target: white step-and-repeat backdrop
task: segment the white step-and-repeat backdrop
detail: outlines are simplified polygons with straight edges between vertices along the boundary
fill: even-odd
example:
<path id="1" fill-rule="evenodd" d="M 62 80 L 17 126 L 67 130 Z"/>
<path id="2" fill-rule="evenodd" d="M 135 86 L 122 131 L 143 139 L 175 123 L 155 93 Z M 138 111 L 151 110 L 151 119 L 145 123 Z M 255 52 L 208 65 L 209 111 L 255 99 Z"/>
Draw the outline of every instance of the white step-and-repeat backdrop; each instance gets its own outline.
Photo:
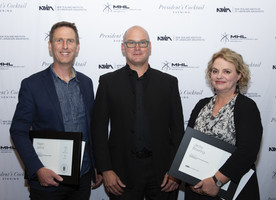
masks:
<path id="1" fill-rule="evenodd" d="M 93 79 L 95 92 L 98 85 L 98 79 L 100 75 L 117 69 L 125 65 L 125 60 L 120 51 L 120 45 L 124 31 L 131 26 L 140 25 L 148 30 L 152 43 L 152 52 L 150 63 L 152 67 L 176 76 L 179 81 L 179 86 L 184 112 L 185 122 L 187 122 L 192 109 L 198 100 L 212 94 L 205 81 L 205 69 L 212 54 L 224 47 L 228 47 L 242 54 L 245 61 L 249 64 L 252 75 L 251 85 L 246 95 L 252 98 L 257 104 L 261 112 L 264 134 L 257 164 L 257 169 L 262 200 L 269 200 L 276 199 L 276 139 L 275 135 L 276 123 L 276 29 L 275 23 L 276 15 L 276 1 L 272 0 L 231 0 L 138 0 L 30 0 L 0 0 L 0 162 L 0 200 L 28 199 L 28 189 L 24 179 L 23 166 L 10 139 L 9 129 L 16 104 L 21 80 L 26 77 L 51 65 L 52 59 L 49 55 L 47 46 L 49 30 L 54 23 L 64 20 L 76 23 L 79 30 L 81 47 L 79 55 L 76 60 L 75 68 L 89 76 Z M 101 187 L 92 191 L 91 200 L 108 200 L 102 185 Z M 178 199 L 184 199 L 184 191 L 180 191 Z"/>

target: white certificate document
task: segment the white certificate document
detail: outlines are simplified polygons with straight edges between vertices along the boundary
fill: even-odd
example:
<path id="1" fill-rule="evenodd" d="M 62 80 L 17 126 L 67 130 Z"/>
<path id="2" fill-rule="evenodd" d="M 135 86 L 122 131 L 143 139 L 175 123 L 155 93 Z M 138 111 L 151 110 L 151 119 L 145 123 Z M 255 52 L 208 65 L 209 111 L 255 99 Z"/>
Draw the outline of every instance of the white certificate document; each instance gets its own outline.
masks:
<path id="1" fill-rule="evenodd" d="M 212 177 L 225 162 L 230 157 L 231 153 L 228 152 L 209 144 L 195 138 L 191 138 L 191 140 L 186 152 L 181 163 L 179 167 L 179 171 L 190 175 L 198 179 L 202 180 L 209 177 Z M 227 190 L 229 183 L 223 186 L 222 189 Z"/>
<path id="2" fill-rule="evenodd" d="M 33 145 L 36 152 L 39 158 L 45 167 L 46 167 L 52 170 L 56 173 L 60 175 L 62 175 L 71 176 L 72 170 L 73 147 L 73 140 L 55 139 L 48 139 L 34 138 L 33 141 Z"/>
<path id="3" fill-rule="evenodd" d="M 235 150 L 236 147 L 226 142 L 205 134 L 197 130 L 187 127 L 185 134 L 180 144 L 172 164 L 168 173 L 172 176 L 181 180 L 188 184 L 195 185 L 202 180 L 213 176 L 224 164 L 229 158 Z M 237 184 L 231 181 L 230 180 L 227 184 L 223 185 L 218 194 L 221 198 L 229 199 L 233 199 L 233 197 L 237 187 Z"/>

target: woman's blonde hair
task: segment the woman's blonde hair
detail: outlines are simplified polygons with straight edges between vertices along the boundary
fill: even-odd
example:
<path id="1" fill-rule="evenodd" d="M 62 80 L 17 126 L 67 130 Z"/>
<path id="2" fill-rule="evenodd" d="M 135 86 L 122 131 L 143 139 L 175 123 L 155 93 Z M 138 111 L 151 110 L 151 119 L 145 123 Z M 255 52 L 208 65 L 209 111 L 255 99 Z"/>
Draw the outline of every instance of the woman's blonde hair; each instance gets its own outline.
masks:
<path id="1" fill-rule="evenodd" d="M 223 48 L 218 52 L 214 53 L 211 59 L 208 63 L 208 65 L 206 71 L 206 80 L 207 78 L 209 84 L 211 85 L 211 74 L 212 68 L 214 63 L 217 58 L 222 58 L 227 61 L 232 63 L 235 67 L 238 74 L 241 74 L 241 77 L 237 84 L 236 91 L 237 92 L 245 92 L 247 89 L 249 84 L 250 78 L 250 73 L 248 65 L 244 62 L 242 56 L 234 51 L 228 48 Z"/>

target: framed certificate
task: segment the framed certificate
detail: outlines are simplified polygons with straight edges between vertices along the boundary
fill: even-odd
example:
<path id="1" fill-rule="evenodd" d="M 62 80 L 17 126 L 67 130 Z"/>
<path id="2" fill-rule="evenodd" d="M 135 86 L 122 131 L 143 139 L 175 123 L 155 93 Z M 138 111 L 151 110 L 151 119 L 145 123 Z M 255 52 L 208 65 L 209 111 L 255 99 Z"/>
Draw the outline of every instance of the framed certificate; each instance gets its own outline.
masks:
<path id="1" fill-rule="evenodd" d="M 226 161 L 235 150 L 235 146 L 211 136 L 205 134 L 189 127 L 186 128 L 185 134 L 182 140 L 173 162 L 169 172 L 170 175 L 192 185 L 196 185 L 199 181 L 209 177 L 212 177 Z M 227 200 L 232 198 L 234 196 L 237 186 L 237 184 L 230 181 L 222 187 L 217 195 Z"/>
<path id="2" fill-rule="evenodd" d="M 64 132 L 42 131 L 30 131 L 30 137 L 33 144 L 35 150 L 40 160 L 46 168 L 48 168 L 52 170 L 56 173 L 60 175 L 63 179 L 62 184 L 70 184 L 75 185 L 79 184 L 80 174 L 80 169 L 81 153 L 82 143 L 81 138 L 82 136 L 80 132 Z"/>

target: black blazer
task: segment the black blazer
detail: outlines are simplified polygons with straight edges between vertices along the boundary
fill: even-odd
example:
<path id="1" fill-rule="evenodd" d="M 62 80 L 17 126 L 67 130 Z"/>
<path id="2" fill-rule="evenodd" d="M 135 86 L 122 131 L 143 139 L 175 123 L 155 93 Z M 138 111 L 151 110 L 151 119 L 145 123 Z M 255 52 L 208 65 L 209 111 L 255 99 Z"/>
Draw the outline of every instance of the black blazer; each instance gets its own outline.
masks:
<path id="1" fill-rule="evenodd" d="M 135 91 L 131 83 L 130 75 L 126 69 L 130 66 L 126 66 L 116 71 L 106 74 L 100 77 L 99 84 L 94 105 L 93 132 L 93 147 L 94 147 L 97 170 L 101 172 L 108 170 L 114 170 L 115 172 L 126 185 L 131 187 L 132 179 L 135 175 L 135 169 L 133 165 L 133 156 L 132 152 L 134 147 L 133 141 L 135 116 Z M 184 132 L 184 123 L 181 102 L 178 87 L 178 83 L 176 78 L 172 76 L 151 68 L 149 68 L 148 74 L 149 76 L 146 84 L 144 96 L 145 110 L 148 116 L 151 141 L 151 147 L 153 154 L 153 159 L 156 175 L 160 183 L 163 179 L 164 175 L 168 171 Z M 108 126 L 110 120 L 110 133 Z"/>
<path id="2" fill-rule="evenodd" d="M 255 102 L 251 99 L 241 94 L 240 93 L 237 97 L 234 108 L 234 121 L 236 132 L 236 145 L 237 149 L 229 158 L 226 163 L 218 170 L 233 181 L 238 183 L 242 176 L 251 168 L 255 169 L 254 161 L 256 161 L 260 146 L 262 135 L 263 130 L 259 111 Z M 257 180 L 256 173 L 254 173 L 248 183 L 240 194 L 238 199 L 258 199 L 259 195 L 258 183 Z M 211 98 L 206 98 L 200 100 L 196 105 L 191 114 L 188 124 L 188 126 L 193 128 L 197 117 L 201 109 L 209 102 Z"/>

